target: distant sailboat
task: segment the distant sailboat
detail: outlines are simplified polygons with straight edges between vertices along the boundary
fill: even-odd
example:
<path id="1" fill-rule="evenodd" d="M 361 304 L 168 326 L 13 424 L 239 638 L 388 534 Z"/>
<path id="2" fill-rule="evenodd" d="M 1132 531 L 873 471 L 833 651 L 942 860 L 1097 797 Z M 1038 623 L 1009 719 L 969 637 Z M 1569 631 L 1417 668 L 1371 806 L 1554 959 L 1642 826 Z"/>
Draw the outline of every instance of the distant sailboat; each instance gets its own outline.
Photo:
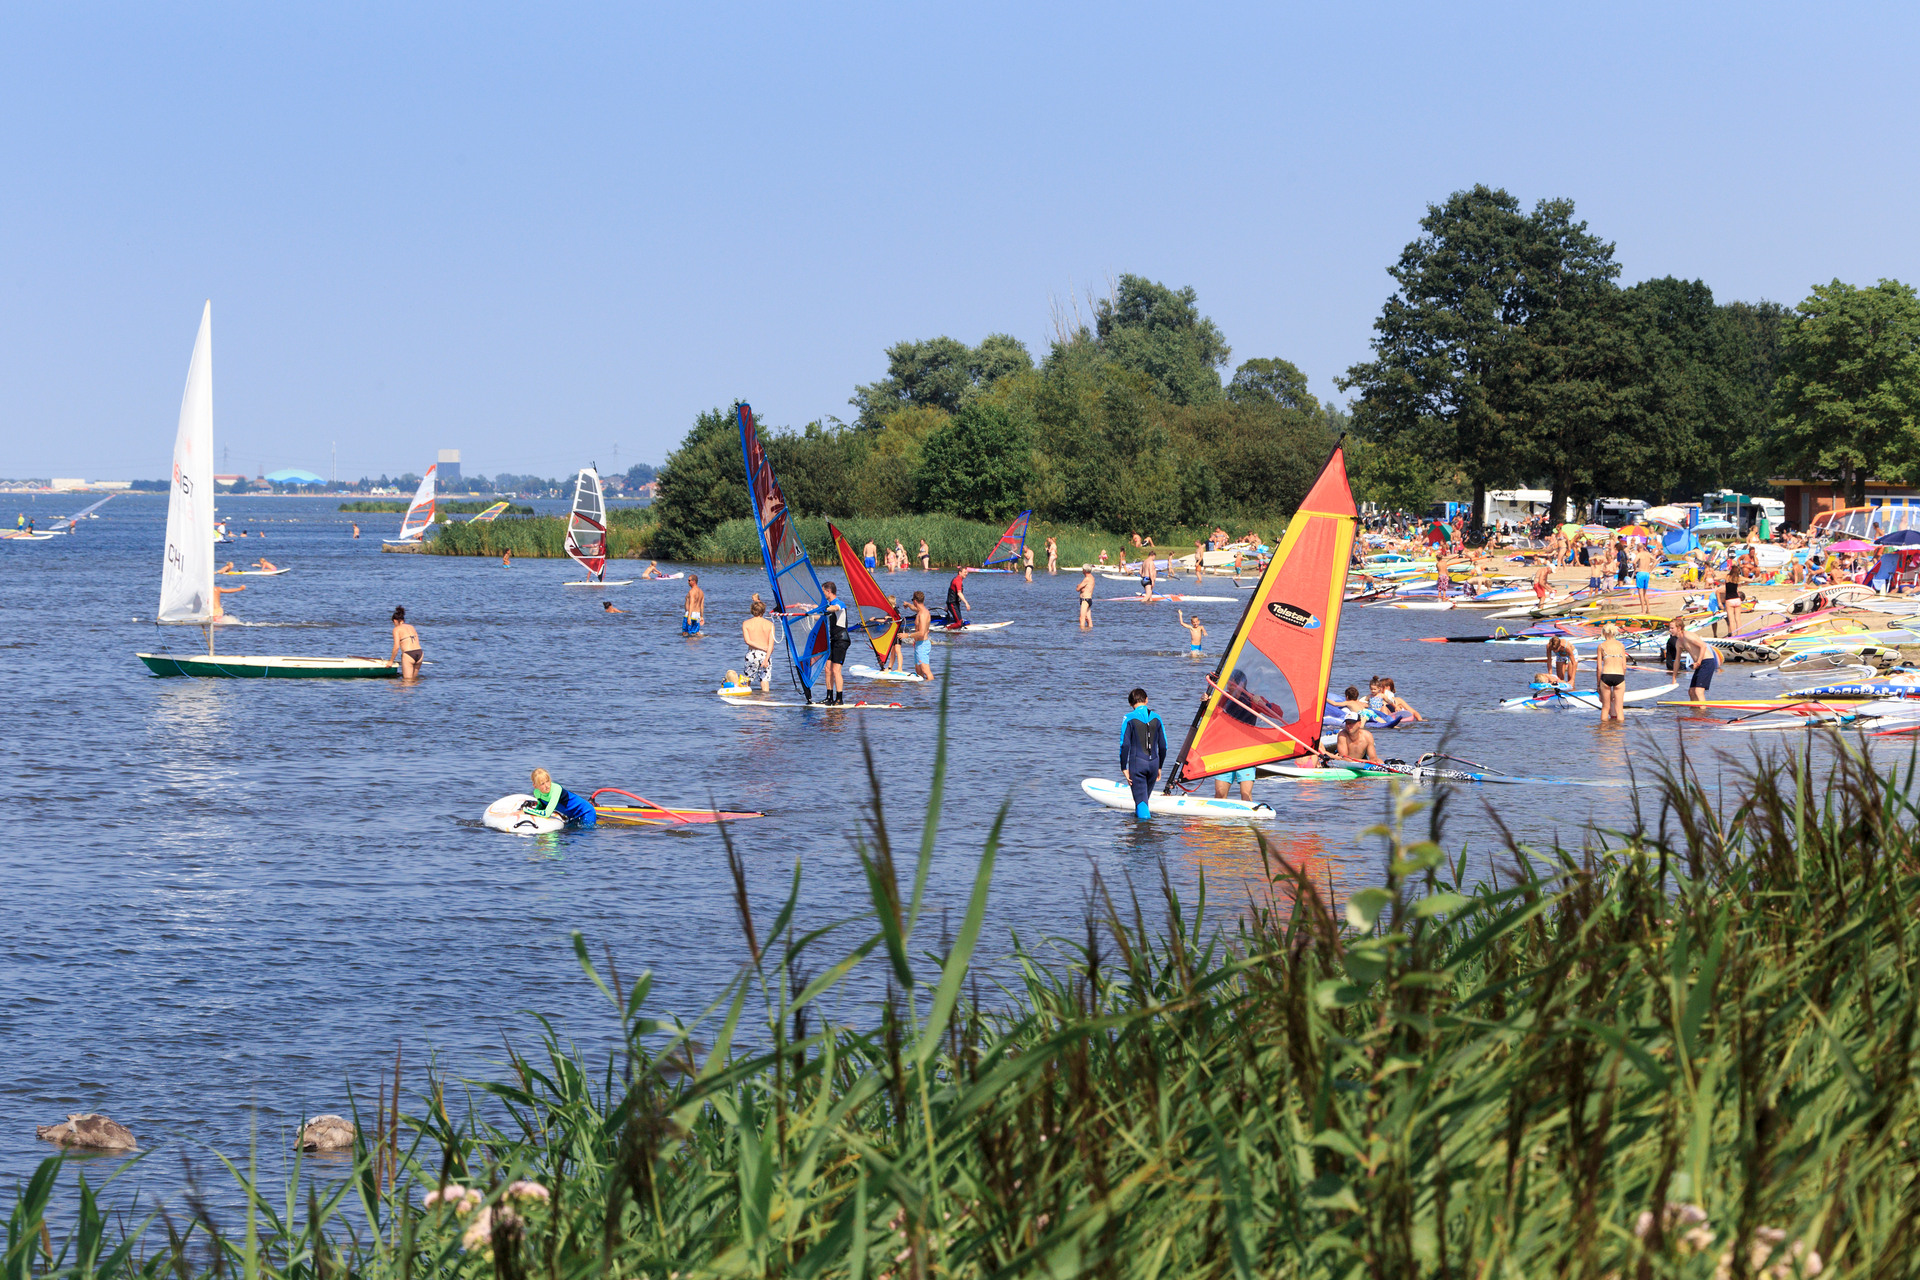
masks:
<path id="1" fill-rule="evenodd" d="M 157 676 L 258 677 L 397 677 L 399 668 L 368 658 L 329 658 L 286 656 L 214 656 L 214 629 L 224 617 L 215 580 L 214 553 L 215 542 L 211 365 L 211 302 L 206 303 L 187 375 L 174 451 L 160 597 L 156 623 L 199 626 L 206 630 L 207 655 L 182 656 L 141 653 L 136 655 Z"/>
<path id="2" fill-rule="evenodd" d="M 404 517 L 398 537 L 383 540 L 385 545 L 396 546 L 418 545 L 424 541 L 425 534 L 433 523 L 435 504 L 435 480 L 437 464 L 429 466 Z"/>
<path id="3" fill-rule="evenodd" d="M 490 523 L 495 521 L 497 517 L 510 509 L 510 502 L 503 501 L 495 503 L 473 516 L 468 523 Z"/>
<path id="4" fill-rule="evenodd" d="M 573 506 L 568 518 L 565 543 L 566 554 L 586 569 L 590 576 L 588 580 L 569 582 L 563 585 L 593 587 L 630 585 L 632 580 L 608 581 L 604 578 L 605 565 L 609 557 L 606 509 L 600 478 L 595 468 L 589 466 L 578 473 Z"/>

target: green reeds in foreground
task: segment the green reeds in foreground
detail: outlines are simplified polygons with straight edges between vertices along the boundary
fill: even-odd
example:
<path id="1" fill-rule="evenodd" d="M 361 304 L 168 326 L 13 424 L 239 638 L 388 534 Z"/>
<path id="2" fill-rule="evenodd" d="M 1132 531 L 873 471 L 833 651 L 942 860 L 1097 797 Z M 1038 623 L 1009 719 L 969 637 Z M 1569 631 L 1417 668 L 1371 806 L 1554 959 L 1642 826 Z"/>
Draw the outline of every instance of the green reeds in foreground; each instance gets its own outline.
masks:
<path id="1" fill-rule="evenodd" d="M 566 518 L 554 516 L 504 517 L 485 523 L 464 522 L 436 526 L 436 531 L 426 544 L 426 550 L 434 554 L 496 557 L 508 551 L 522 558 L 565 557 Z M 647 542 L 658 521 L 647 508 L 618 508 L 608 514 L 608 550 L 613 559 L 645 558 Z"/>
<path id="2" fill-rule="evenodd" d="M 898 540 L 918 565 L 918 543 L 925 538 L 933 566 L 981 565 L 1007 527 L 1005 523 L 984 523 L 941 514 L 908 514 L 892 517 L 852 517 L 833 521 L 858 552 L 870 538 L 882 553 Z M 1033 550 L 1037 572 L 1046 569 L 1045 539 L 1055 536 L 1061 570 L 1098 562 L 1101 550 L 1108 552 L 1108 563 L 1117 565 L 1123 558 L 1139 559 L 1128 535 L 1069 525 L 1056 525 L 1036 520 L 1031 523 L 1026 545 Z M 758 564 L 761 558 L 758 528 L 749 518 L 725 522 L 702 539 L 699 559 L 704 562 Z M 813 562 L 821 566 L 838 563 L 824 517 L 799 517 L 794 524 Z M 1156 559 L 1192 555 L 1195 542 L 1207 539 L 1208 529 L 1156 530 Z M 1276 539 L 1286 523 L 1282 519 L 1262 531 L 1268 539 Z M 1234 537 L 1245 531 L 1236 526 Z"/>
<path id="3" fill-rule="evenodd" d="M 253 1186 L 244 1234 L 205 1215 L 164 1240 L 113 1235 L 87 1192 L 65 1246 L 42 1232 L 52 1164 L 16 1197 L 7 1237 L 6 1274 L 337 1276 L 1195 1276 L 1905 1276 L 1920 1268 L 1916 1054 L 1920 1054 L 1914 783 L 1837 744 L 1834 763 L 1817 774 L 1805 756 L 1751 766 L 1734 787 L 1710 791 L 1682 765 L 1641 793 L 1650 825 L 1586 854 L 1513 848 L 1499 882 L 1466 887 L 1437 844 L 1404 834 L 1423 797 L 1397 792 L 1380 827 L 1388 882 L 1330 906 L 1305 870 L 1271 861 L 1271 891 L 1213 921 L 1171 888 L 1093 884 L 1084 928 L 1058 963 L 1017 948 L 1003 989 L 975 968 L 1001 823 L 984 836 L 973 893 L 952 936 L 930 937 L 927 894 L 945 761 L 940 757 L 918 845 L 897 846 L 876 785 L 860 840 L 871 909 L 841 929 L 801 930 L 795 889 L 769 913 L 747 896 L 741 858 L 728 846 L 742 928 L 740 973 L 706 1015 L 687 1025 L 652 1013 L 649 975 L 630 982 L 575 948 L 622 1030 L 623 1050 L 591 1067 L 545 1027 L 541 1049 L 483 1088 L 490 1104 L 455 1116 L 429 1080 L 408 1116 L 383 1121 L 348 1185 L 361 1208 L 351 1228 L 335 1201 L 271 1208 Z M 828 999 L 861 963 L 885 975 L 888 998 L 858 1025 L 828 1020 Z"/>

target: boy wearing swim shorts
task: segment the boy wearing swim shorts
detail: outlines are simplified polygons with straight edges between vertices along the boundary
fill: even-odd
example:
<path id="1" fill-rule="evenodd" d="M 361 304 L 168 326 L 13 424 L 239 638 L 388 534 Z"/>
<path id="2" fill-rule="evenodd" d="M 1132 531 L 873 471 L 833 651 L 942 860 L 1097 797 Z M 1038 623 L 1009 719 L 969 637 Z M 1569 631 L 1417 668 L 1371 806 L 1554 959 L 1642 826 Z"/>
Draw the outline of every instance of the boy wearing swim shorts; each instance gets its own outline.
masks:
<path id="1" fill-rule="evenodd" d="M 915 591 L 911 602 L 914 615 L 913 629 L 910 635 L 914 648 L 915 672 L 926 680 L 932 680 L 931 659 L 931 611 L 925 602 L 925 591 Z"/>

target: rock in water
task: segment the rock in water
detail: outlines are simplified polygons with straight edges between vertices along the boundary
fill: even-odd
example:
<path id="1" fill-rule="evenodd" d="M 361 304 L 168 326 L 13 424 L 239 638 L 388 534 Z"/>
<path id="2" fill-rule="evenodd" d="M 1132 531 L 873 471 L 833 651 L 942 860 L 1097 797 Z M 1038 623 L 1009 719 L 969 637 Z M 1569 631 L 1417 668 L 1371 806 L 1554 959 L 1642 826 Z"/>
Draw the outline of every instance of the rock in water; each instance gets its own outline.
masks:
<path id="1" fill-rule="evenodd" d="M 113 1151 L 131 1151 L 137 1147 L 135 1136 L 125 1127 L 102 1114 L 69 1114 L 64 1123 L 36 1127 L 36 1137 L 63 1147 Z"/>
<path id="2" fill-rule="evenodd" d="M 346 1149 L 352 1146 L 356 1134 L 353 1123 L 338 1115 L 326 1114 L 312 1118 L 301 1130 L 298 1145 L 304 1151 L 330 1151 Z"/>

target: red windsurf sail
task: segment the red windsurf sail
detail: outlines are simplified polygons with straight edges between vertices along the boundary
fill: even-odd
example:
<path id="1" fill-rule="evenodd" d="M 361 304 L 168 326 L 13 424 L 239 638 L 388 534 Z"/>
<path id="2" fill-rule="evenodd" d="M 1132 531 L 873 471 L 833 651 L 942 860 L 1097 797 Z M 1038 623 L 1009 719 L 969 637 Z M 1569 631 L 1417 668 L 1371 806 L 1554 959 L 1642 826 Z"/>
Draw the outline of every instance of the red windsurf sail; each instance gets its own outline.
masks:
<path id="1" fill-rule="evenodd" d="M 1343 447 L 1338 444 L 1291 521 L 1210 680 L 1183 747 L 1167 777 L 1167 787 L 1312 752 L 1318 746 L 1351 549 L 1357 533 L 1357 512 L 1346 478 Z"/>
<path id="2" fill-rule="evenodd" d="M 888 599 L 851 545 L 838 528 L 829 522 L 829 529 L 838 558 L 847 575 L 850 592 L 880 666 L 884 669 L 891 653 L 898 640 L 902 619 L 896 608 Z"/>
<path id="3" fill-rule="evenodd" d="M 984 567 L 1006 562 L 1018 562 L 1024 550 L 1032 510 L 1022 512 L 1001 536 L 983 563 Z"/>

